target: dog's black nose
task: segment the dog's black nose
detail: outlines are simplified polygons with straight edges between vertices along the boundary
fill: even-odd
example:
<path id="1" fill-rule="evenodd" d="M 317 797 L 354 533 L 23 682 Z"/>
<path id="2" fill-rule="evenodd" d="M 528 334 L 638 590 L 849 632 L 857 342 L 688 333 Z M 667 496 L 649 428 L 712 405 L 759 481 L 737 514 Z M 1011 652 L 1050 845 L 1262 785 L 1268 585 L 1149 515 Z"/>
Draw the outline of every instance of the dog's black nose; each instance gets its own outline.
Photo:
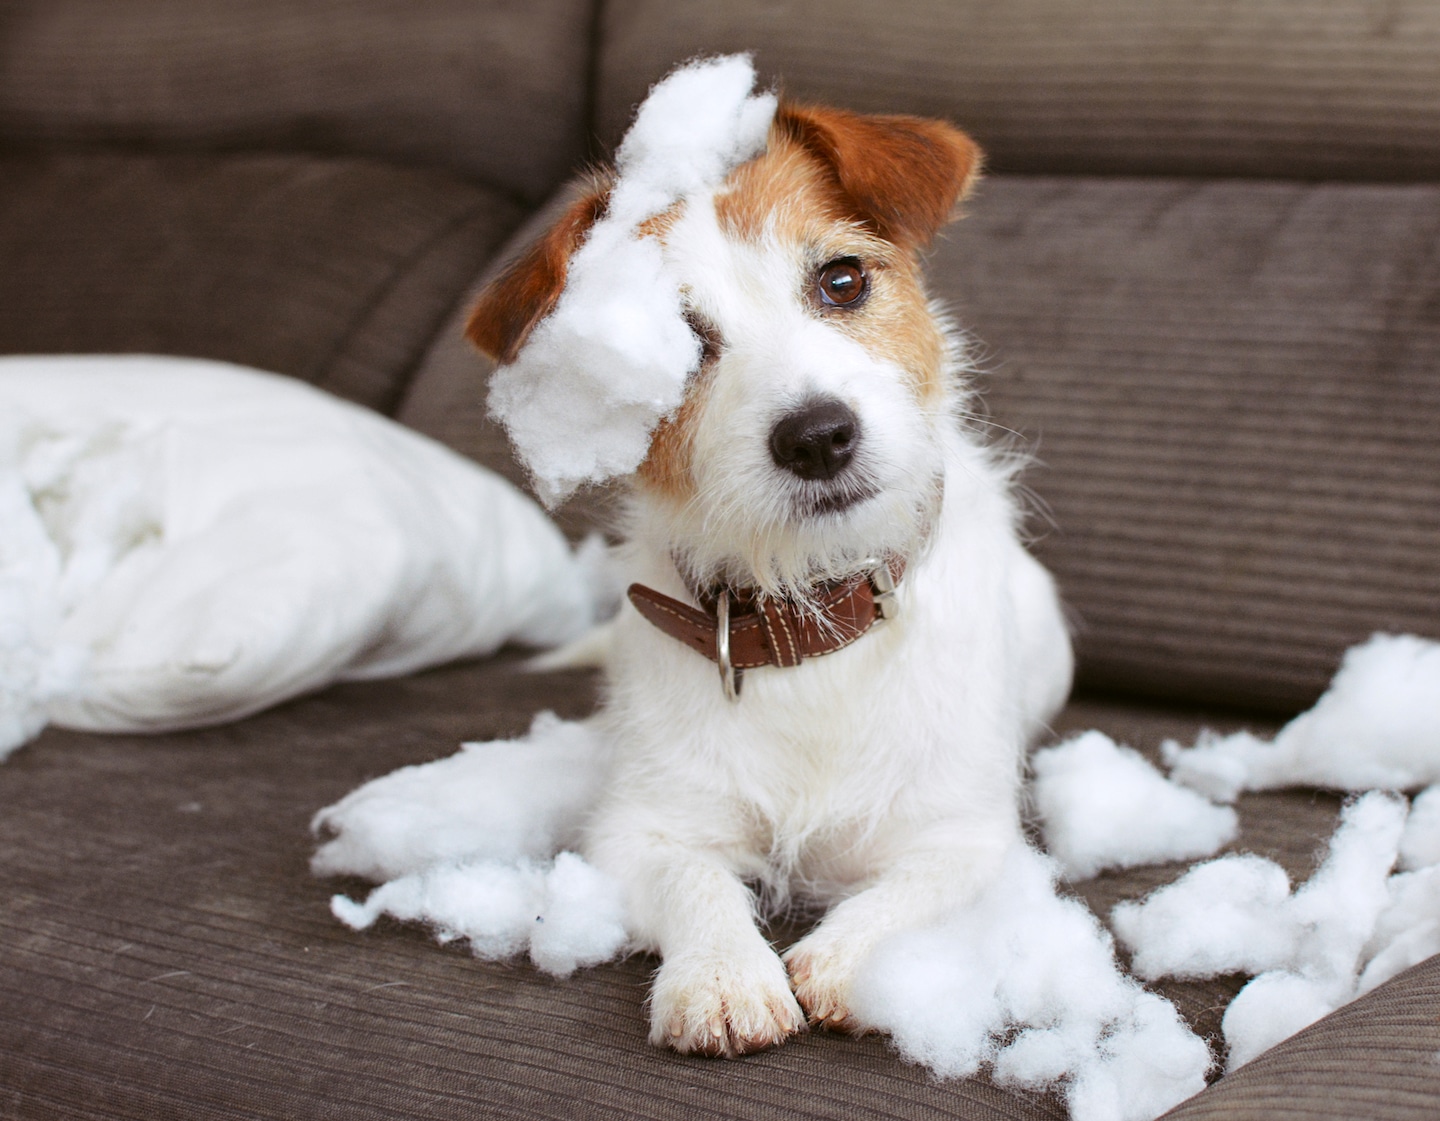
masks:
<path id="1" fill-rule="evenodd" d="M 859 441 L 860 423 L 853 411 L 841 401 L 831 398 L 810 402 L 782 417 L 771 430 L 770 445 L 775 464 L 803 479 L 828 480 L 838 475 L 852 459 Z"/>

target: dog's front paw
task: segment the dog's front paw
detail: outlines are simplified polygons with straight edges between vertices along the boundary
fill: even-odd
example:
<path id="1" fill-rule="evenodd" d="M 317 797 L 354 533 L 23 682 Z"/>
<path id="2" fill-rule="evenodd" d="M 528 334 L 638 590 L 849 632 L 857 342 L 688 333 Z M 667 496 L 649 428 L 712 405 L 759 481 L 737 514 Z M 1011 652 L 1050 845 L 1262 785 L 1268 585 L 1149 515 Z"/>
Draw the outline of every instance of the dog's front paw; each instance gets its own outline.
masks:
<path id="1" fill-rule="evenodd" d="M 869 1027 L 851 1011 L 851 1000 L 855 977 L 869 946 L 858 946 L 828 937 L 822 928 L 801 940 L 786 953 L 784 958 L 795 994 L 810 1023 L 827 1029 L 860 1033 Z"/>
<path id="2" fill-rule="evenodd" d="M 657 1046 L 669 1046 L 682 1053 L 692 1053 L 731 1058 L 772 1047 L 805 1027 L 805 1018 L 789 987 L 784 966 L 766 946 L 761 954 L 728 956 L 705 954 L 668 958 L 659 969 L 652 992 L 650 1041 Z"/>

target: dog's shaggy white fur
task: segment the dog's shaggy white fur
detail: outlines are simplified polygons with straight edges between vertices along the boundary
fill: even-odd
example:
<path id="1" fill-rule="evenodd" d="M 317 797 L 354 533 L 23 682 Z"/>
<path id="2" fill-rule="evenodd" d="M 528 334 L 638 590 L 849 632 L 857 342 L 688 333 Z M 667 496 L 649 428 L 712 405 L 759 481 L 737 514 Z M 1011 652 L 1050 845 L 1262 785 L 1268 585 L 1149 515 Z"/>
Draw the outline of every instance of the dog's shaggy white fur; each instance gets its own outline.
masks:
<path id="1" fill-rule="evenodd" d="M 735 1055 L 778 1043 L 806 1024 L 861 1030 L 850 1001 L 858 967 L 887 932 L 932 921 L 962 905 L 997 875 L 1003 854 L 1020 837 L 1018 800 L 1024 743 L 1064 703 L 1071 677 L 1070 645 L 1052 579 L 1021 545 L 1010 461 L 983 446 L 969 416 L 965 370 L 952 334 L 924 294 L 917 256 L 973 180 L 979 154 L 965 135 L 939 122 L 781 105 L 764 153 L 735 170 L 718 191 L 691 194 L 640 230 L 659 241 L 707 354 L 678 411 L 661 424 L 631 489 L 623 557 L 631 579 L 690 603 L 701 588 L 742 587 L 804 605 L 819 584 L 861 571 L 870 557 L 903 559 L 898 612 L 846 648 L 792 667 L 747 670 L 738 702 L 725 697 L 715 666 L 625 607 L 614 627 L 603 721 L 617 756 L 586 834 L 584 855 L 623 884 L 636 943 L 663 956 L 651 999 L 652 1041 L 686 1052 Z M 606 205 L 603 181 L 481 297 L 469 333 L 483 350 L 509 361 L 557 299 L 569 257 Z M 776 448 L 778 426 L 839 402 L 851 415 L 836 462 L 796 466 Z M 757 928 L 758 909 L 793 899 L 830 908 L 814 930 L 780 957 Z"/>

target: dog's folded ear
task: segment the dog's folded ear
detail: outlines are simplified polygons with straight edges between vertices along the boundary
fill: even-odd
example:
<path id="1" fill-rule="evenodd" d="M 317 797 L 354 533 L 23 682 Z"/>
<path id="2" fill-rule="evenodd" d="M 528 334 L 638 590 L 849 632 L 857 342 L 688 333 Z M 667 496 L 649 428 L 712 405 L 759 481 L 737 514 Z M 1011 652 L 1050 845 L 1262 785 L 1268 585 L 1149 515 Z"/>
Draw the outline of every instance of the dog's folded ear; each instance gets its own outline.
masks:
<path id="1" fill-rule="evenodd" d="M 597 184 L 573 202 L 556 222 L 483 289 L 466 325 L 466 337 L 482 352 L 502 365 L 513 361 L 534 327 L 554 309 L 566 282 L 569 260 L 607 206 L 609 186 Z"/>
<path id="2" fill-rule="evenodd" d="M 908 248 L 924 246 L 952 218 L 955 206 L 977 178 L 982 158 L 979 147 L 967 135 L 944 121 L 900 115 L 864 115 L 837 109 L 781 103 L 774 128 L 830 166 L 852 216 L 873 227 L 882 237 Z"/>

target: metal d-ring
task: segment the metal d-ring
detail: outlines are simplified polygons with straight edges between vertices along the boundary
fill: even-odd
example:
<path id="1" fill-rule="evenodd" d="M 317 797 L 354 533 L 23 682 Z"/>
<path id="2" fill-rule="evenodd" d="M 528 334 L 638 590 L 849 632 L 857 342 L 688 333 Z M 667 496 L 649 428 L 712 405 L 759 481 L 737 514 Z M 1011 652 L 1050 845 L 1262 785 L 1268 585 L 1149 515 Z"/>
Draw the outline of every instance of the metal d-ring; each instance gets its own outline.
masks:
<path id="1" fill-rule="evenodd" d="M 739 700 L 739 678 L 731 659 L 730 632 L 730 593 L 726 590 L 721 590 L 717 600 L 716 652 L 723 689 L 728 700 L 734 702 Z"/>
<path id="2" fill-rule="evenodd" d="M 869 569 L 868 575 L 874 595 L 874 602 L 877 616 L 884 621 L 892 619 L 898 614 L 899 606 L 895 591 L 895 581 L 887 561 L 870 558 L 865 562 Z"/>

